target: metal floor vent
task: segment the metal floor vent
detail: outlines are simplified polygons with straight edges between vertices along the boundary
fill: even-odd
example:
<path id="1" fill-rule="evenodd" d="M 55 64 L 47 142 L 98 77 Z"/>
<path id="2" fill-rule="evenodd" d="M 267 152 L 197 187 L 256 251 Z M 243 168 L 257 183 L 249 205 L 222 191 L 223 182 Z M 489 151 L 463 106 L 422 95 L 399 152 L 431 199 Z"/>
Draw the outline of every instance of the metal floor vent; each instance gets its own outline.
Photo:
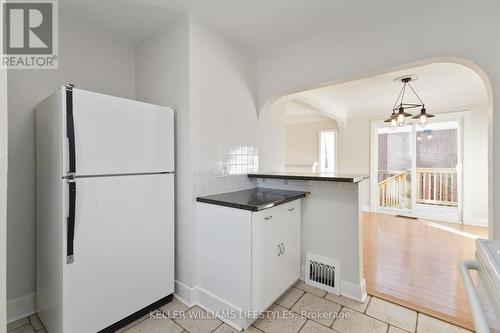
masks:
<path id="1" fill-rule="evenodd" d="M 305 283 L 338 295 L 340 294 L 340 262 L 337 260 L 307 253 L 306 258 L 306 270 Z"/>

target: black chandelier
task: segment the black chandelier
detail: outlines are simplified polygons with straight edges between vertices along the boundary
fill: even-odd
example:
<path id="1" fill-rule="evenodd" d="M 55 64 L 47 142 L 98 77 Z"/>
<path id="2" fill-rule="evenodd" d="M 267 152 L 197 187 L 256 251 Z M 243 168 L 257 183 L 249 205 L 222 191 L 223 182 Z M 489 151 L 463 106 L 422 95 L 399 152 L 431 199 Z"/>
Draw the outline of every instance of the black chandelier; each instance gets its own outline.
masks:
<path id="1" fill-rule="evenodd" d="M 412 119 L 418 119 L 421 126 L 424 127 L 427 123 L 427 119 L 435 116 L 426 112 L 425 104 L 415 91 L 410 83 L 416 79 L 416 77 L 406 76 L 400 79 L 403 84 L 402 88 L 395 103 L 393 107 L 392 113 L 390 117 L 383 122 L 391 123 L 391 127 L 403 126 L 405 123 L 405 118 L 413 115 L 406 110 L 416 109 L 420 109 L 420 113 L 412 117 Z M 420 103 L 405 103 L 404 98 L 408 87 L 417 98 Z"/>

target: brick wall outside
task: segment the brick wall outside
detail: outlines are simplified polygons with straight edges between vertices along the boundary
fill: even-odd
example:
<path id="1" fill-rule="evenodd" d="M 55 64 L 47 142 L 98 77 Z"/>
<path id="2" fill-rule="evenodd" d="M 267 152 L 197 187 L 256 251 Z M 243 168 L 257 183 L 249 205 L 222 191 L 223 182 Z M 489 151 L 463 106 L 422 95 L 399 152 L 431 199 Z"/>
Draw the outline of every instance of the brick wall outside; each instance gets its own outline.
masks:
<path id="1" fill-rule="evenodd" d="M 429 130 L 417 131 L 416 155 L 418 168 L 455 168 L 458 162 L 457 149 L 457 129 L 447 129 L 445 130 Z M 379 170 L 386 170 L 403 171 L 411 168 L 411 164 L 410 143 L 411 137 L 410 133 L 391 133 L 387 134 L 379 134 L 378 139 L 378 164 Z"/>
<path id="2" fill-rule="evenodd" d="M 445 130 L 438 130 L 417 132 L 417 167 L 424 168 L 456 168 L 458 161 L 458 154 L 457 156 L 458 148 L 458 134 L 456 129 L 449 129 Z"/>

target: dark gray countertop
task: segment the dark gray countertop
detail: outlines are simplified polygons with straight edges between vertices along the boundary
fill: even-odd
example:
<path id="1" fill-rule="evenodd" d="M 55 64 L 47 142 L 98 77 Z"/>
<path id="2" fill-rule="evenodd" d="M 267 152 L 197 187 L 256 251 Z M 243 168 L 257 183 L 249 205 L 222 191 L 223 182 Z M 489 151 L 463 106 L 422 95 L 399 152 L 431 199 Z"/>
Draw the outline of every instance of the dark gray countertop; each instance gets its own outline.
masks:
<path id="1" fill-rule="evenodd" d="M 297 180 L 320 181 L 340 182 L 357 183 L 365 179 L 370 178 L 366 175 L 360 174 L 348 174 L 326 173 L 304 173 L 282 172 L 260 172 L 258 173 L 252 173 L 248 174 L 248 177 L 253 178 L 265 178 L 280 179 Z"/>
<path id="2" fill-rule="evenodd" d="M 197 197 L 197 202 L 200 202 L 217 205 L 235 208 L 252 211 L 259 211 L 289 202 L 298 199 L 305 197 L 309 192 L 308 192 L 263 188 L 255 188 L 251 189 L 200 197 Z"/>

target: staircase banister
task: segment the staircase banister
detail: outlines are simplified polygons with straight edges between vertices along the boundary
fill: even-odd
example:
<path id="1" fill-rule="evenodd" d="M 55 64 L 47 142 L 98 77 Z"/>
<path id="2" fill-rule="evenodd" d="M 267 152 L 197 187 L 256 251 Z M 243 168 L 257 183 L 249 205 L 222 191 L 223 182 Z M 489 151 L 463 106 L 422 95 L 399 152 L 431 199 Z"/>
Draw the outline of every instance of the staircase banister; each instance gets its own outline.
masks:
<path id="1" fill-rule="evenodd" d="M 391 182 L 391 181 L 395 180 L 400 177 L 407 174 L 408 172 L 408 170 L 404 170 L 406 171 L 403 171 L 382 181 L 377 184 L 380 185 Z"/>

